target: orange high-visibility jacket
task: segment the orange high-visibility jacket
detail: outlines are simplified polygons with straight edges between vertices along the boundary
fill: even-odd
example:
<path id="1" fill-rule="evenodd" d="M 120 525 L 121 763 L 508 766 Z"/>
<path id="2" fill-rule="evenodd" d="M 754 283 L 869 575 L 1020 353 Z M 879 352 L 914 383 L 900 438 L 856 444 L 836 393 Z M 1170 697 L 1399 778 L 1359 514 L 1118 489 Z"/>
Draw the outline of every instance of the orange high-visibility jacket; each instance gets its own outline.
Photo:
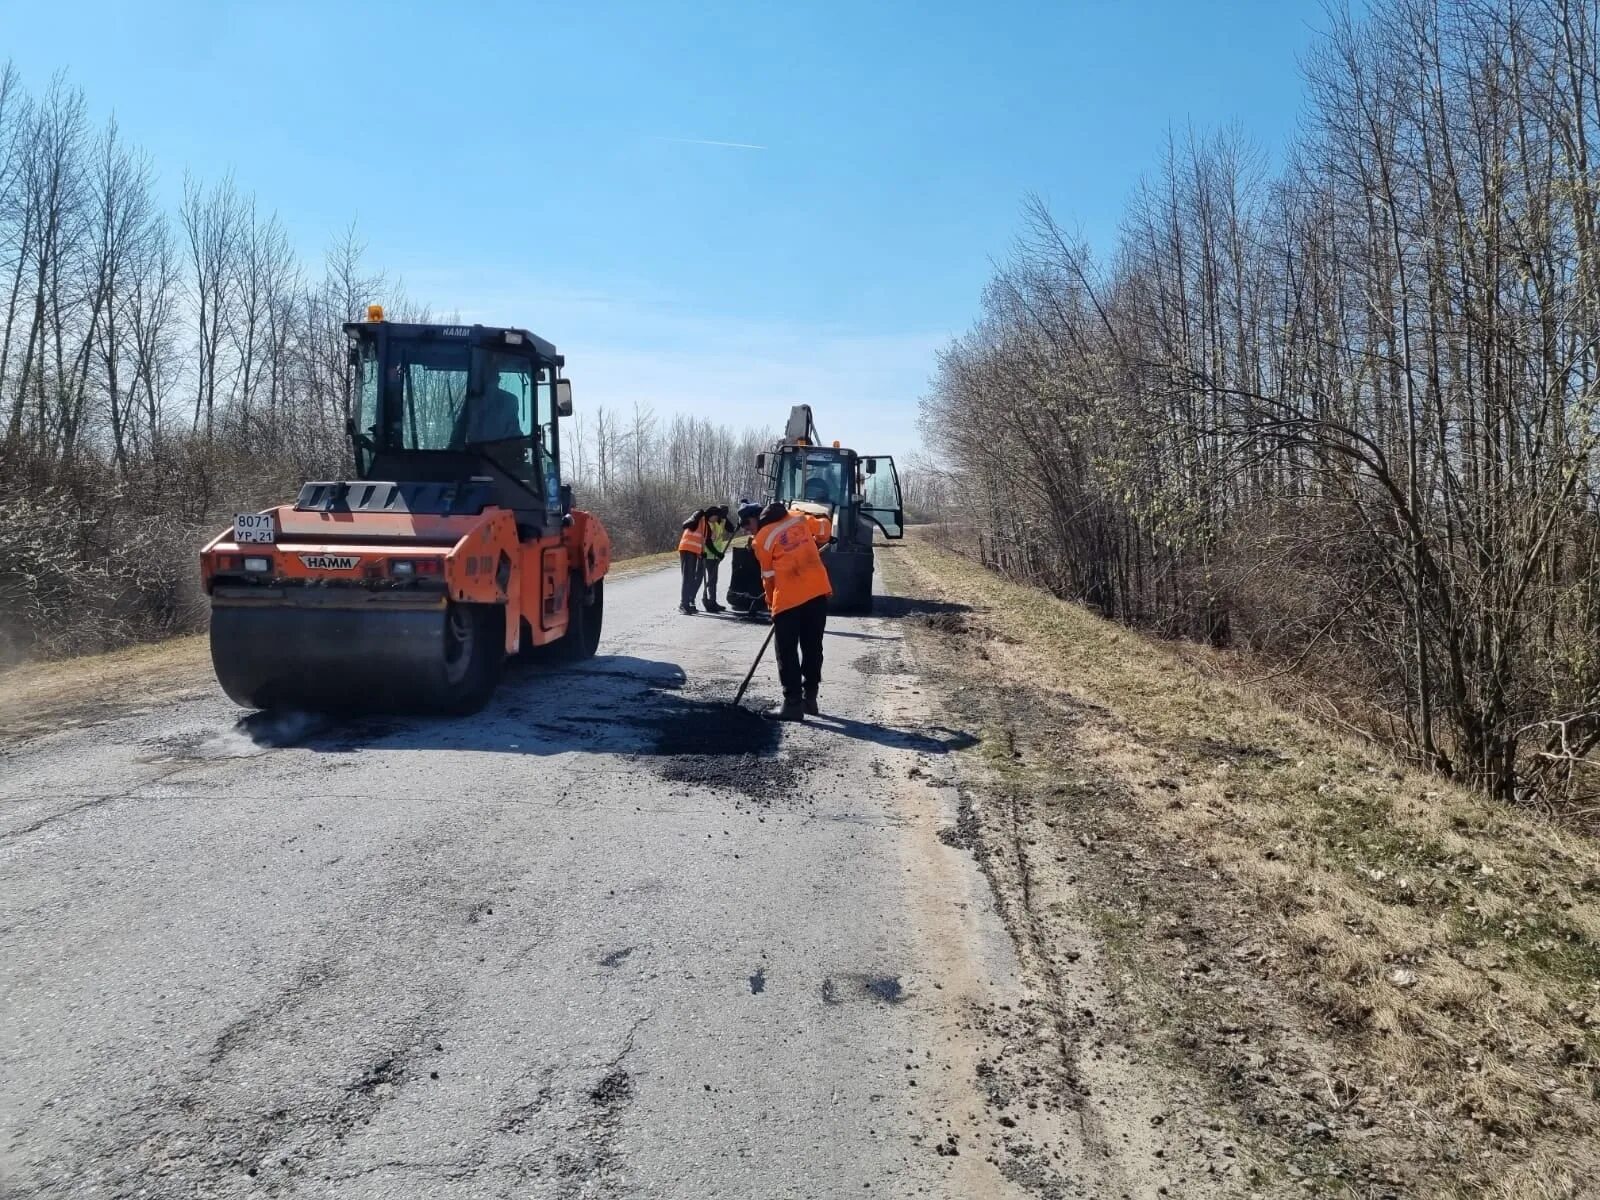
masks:
<path id="1" fill-rule="evenodd" d="M 828 539 L 822 522 L 805 514 L 795 513 L 758 531 L 752 539 L 752 548 L 760 566 L 763 586 L 769 610 L 776 614 L 822 596 L 831 595 L 831 586 L 817 546 Z"/>
<path id="2" fill-rule="evenodd" d="M 824 547 L 832 540 L 833 534 L 832 522 L 826 511 L 812 511 L 823 507 L 805 502 L 795 503 L 790 513 L 803 514 L 811 520 L 815 538 L 819 547 Z"/>
<path id="3" fill-rule="evenodd" d="M 708 523 L 706 518 L 702 515 L 691 525 L 684 529 L 678 545 L 678 551 L 696 554 L 703 554 L 708 530 Z"/>

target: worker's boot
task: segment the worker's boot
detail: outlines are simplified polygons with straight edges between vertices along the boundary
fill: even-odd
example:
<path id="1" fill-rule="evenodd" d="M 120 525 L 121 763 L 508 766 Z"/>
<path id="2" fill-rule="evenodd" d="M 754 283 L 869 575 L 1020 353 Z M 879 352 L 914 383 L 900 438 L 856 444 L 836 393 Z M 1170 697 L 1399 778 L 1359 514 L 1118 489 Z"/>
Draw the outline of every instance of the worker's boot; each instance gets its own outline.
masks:
<path id="1" fill-rule="evenodd" d="M 767 711 L 766 716 L 772 720 L 797 722 L 803 721 L 805 712 L 804 704 L 800 696 L 785 696 L 781 705 L 775 706 Z"/>
<path id="2" fill-rule="evenodd" d="M 805 715 L 814 716 L 819 716 L 820 712 L 818 703 L 819 685 L 813 685 L 805 686 L 803 702 L 803 711 Z"/>

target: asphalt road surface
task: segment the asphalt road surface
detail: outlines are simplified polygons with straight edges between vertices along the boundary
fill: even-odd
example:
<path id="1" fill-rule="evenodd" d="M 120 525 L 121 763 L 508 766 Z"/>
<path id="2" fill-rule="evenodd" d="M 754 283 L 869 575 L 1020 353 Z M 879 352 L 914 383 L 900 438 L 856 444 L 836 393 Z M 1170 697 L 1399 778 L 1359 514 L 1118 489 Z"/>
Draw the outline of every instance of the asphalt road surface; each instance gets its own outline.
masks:
<path id="1" fill-rule="evenodd" d="M 939 841 L 957 813 L 948 756 L 971 732 L 939 727 L 897 647 L 904 616 L 830 619 L 823 721 L 778 728 L 727 704 L 766 630 L 732 618 L 677 615 L 675 570 L 613 581 L 600 656 L 574 669 L 517 669 L 485 713 L 466 719 L 245 719 L 214 687 L 162 707 L 0 748 L 0 1195 L 10 1198 L 123 1196 L 558 1197 L 1004 1196 L 1024 1193 L 979 1152 L 948 1153 L 950 1123 L 979 1108 L 984 1044 L 970 1013 L 1018 995 L 1018 966 L 973 857 Z M 770 658 L 745 705 L 776 699 Z"/>

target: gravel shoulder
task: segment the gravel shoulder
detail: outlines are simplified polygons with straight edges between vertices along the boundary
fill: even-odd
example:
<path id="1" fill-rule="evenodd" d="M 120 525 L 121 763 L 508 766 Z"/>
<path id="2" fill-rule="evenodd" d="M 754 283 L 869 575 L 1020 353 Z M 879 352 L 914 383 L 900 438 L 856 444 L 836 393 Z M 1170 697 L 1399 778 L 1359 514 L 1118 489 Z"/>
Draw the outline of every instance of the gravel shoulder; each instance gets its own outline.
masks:
<path id="1" fill-rule="evenodd" d="M 202 694 L 211 685 L 212 673 L 207 640 L 203 635 L 190 635 L 107 653 L 63 660 L 23 664 L 0 672 L 0 747 L 59 729 L 82 725 Z"/>
<path id="2" fill-rule="evenodd" d="M 979 745 L 956 757 L 962 806 L 949 839 L 975 853 L 1062 1046 L 1062 1091 L 1101 1103 L 1131 1153 L 1169 1162 L 1175 1145 L 1150 1144 L 1152 1127 L 1191 1151 L 1205 1179 L 1252 1193 L 1351 1197 L 1590 1196 L 1600 1159 L 1600 848 L 1590 839 L 1397 767 L 1368 748 L 1281 709 L 1191 648 L 1167 647 L 915 539 L 883 555 L 890 586 L 917 601 L 907 647 L 946 720 L 978 732 Z"/>

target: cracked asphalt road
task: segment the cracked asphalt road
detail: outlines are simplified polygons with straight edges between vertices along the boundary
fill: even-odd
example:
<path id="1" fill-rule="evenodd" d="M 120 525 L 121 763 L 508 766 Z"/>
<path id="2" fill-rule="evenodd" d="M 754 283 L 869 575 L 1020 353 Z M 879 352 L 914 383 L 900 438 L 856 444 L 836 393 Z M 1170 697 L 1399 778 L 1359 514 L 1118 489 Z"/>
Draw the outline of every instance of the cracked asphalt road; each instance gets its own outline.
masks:
<path id="1" fill-rule="evenodd" d="M 980 1153 L 948 1154 L 949 1129 L 979 1108 L 984 1035 L 972 1013 L 1019 995 L 1018 964 L 977 865 L 937 836 L 957 819 L 948 752 L 971 741 L 967 731 L 939 728 L 900 650 L 896 616 L 830 620 L 823 721 L 781 730 L 726 707 L 765 630 L 731 619 L 675 614 L 675 571 L 614 581 L 600 656 L 576 669 L 515 671 L 486 712 L 470 719 L 246 720 L 215 690 L 0 749 L 0 1194 L 9 1198 L 125 1196 L 554 1197 L 1007 1196 L 1023 1192 Z M 770 660 L 745 704 L 776 698 Z"/>

